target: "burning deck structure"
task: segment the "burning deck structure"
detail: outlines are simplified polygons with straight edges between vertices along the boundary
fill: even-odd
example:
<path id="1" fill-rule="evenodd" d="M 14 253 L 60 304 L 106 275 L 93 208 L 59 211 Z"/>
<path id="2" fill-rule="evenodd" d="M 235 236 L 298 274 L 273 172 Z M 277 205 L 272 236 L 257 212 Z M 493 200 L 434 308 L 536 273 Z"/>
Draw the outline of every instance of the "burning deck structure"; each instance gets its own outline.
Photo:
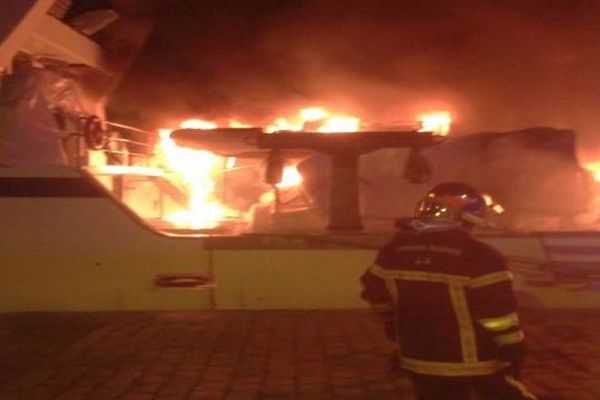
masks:
<path id="1" fill-rule="evenodd" d="M 342 112 L 331 113 L 321 107 L 308 107 L 292 118 L 278 118 L 271 124 L 260 125 L 230 121 L 225 126 L 196 119 L 175 127 L 152 130 L 141 129 L 107 119 L 103 106 L 142 44 L 152 26 L 139 15 L 110 9 L 70 12 L 77 1 L 8 0 L 14 13 L 4 19 L 0 33 L 1 105 L 0 155 L 1 265 L 0 311 L 81 310 L 322 308 L 355 308 L 364 306 L 358 295 L 358 278 L 373 258 L 377 248 L 394 229 L 392 216 L 385 221 L 385 232 L 367 230 L 361 200 L 378 191 L 365 184 L 360 165 L 376 158 L 394 171 L 393 182 L 408 182 L 423 190 L 437 165 L 429 162 L 447 141 L 450 115 L 437 113 L 432 120 L 416 118 L 406 126 L 381 129 Z M 550 234 L 498 232 L 484 239 L 523 265 L 542 265 L 545 260 L 543 241 Z M 564 301 L 573 295 L 559 281 L 550 291 L 521 289 L 541 300 L 539 305 L 600 306 L 599 293 L 580 290 L 578 302 Z M 579 234 L 552 233 L 553 237 L 570 243 L 581 239 L 591 249 L 599 241 L 597 233 Z M 523 268 L 524 278 L 541 271 Z M 325 206 L 315 197 L 326 191 Z M 302 183 L 312 179 L 313 192 Z M 327 159 L 326 169 L 318 162 Z"/>

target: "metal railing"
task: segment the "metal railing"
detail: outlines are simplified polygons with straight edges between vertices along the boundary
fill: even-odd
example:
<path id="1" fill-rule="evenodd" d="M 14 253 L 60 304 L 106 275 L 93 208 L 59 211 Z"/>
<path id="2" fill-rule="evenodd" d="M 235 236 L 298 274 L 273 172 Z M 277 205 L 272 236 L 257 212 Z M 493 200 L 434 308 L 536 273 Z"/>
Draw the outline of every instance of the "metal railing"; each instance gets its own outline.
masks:
<path id="1" fill-rule="evenodd" d="M 103 149 L 109 163 L 118 163 L 127 165 L 132 164 L 146 164 L 148 160 L 154 153 L 154 147 L 157 137 L 156 133 L 123 124 L 107 121 L 105 123 L 110 129 L 106 144 Z"/>
<path id="2" fill-rule="evenodd" d="M 155 144 L 158 139 L 157 133 L 124 124 L 108 121 L 102 121 L 95 116 L 81 117 L 80 129 L 66 136 L 65 146 L 70 146 L 73 141 L 75 147 L 72 152 L 76 154 L 76 166 L 84 166 L 89 164 L 89 150 L 105 153 L 108 165 L 148 165 L 150 158 L 155 154 Z"/>

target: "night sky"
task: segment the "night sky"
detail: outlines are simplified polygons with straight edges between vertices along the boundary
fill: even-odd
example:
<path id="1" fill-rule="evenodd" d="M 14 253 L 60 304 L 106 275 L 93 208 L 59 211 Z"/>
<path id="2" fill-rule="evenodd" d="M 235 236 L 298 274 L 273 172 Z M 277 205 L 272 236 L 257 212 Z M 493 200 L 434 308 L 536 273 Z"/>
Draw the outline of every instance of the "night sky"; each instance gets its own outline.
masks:
<path id="1" fill-rule="evenodd" d="M 594 137 L 600 116 L 600 2 L 593 0 L 422 0 L 418 1 L 336 0 L 229 0 L 213 1 L 171 0 L 159 2 L 155 28 L 142 52 L 110 104 L 111 116 L 147 126 L 167 126 L 182 118 L 197 116 L 210 119 L 235 117 L 258 125 L 272 120 L 275 116 L 288 115 L 307 105 L 319 105 L 357 115 L 374 124 L 387 125 L 410 121 L 417 112 L 448 108 L 456 117 L 456 135 L 482 131 L 502 131 L 537 126 L 575 129 L 581 134 L 580 144 L 590 150 L 600 143 Z"/>

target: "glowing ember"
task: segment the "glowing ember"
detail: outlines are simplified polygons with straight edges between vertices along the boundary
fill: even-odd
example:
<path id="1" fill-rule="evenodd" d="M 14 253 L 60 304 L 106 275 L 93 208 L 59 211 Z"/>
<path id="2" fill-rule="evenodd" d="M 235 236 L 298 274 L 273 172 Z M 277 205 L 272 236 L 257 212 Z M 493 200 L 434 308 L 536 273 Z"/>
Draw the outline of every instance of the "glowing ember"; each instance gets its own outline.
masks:
<path id="1" fill-rule="evenodd" d="M 451 113 L 445 112 L 436 112 L 438 113 L 423 114 L 418 117 L 418 121 L 420 122 L 420 132 L 431 132 L 437 135 L 445 136 L 449 134 L 450 129 L 452 121 Z"/>

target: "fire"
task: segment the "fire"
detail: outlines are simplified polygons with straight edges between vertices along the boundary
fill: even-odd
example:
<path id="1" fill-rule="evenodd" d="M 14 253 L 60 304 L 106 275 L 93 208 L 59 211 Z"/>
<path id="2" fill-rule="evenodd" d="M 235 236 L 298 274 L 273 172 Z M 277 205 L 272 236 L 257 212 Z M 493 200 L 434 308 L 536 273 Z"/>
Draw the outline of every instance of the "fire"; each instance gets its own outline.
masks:
<path id="1" fill-rule="evenodd" d="M 596 182 L 600 182 L 600 161 L 596 161 L 594 162 L 590 162 L 583 164 L 584 168 L 588 170 L 592 175 L 594 179 Z"/>
<path id="2" fill-rule="evenodd" d="M 218 127 L 219 126 L 215 123 L 206 121 L 198 119 L 189 119 L 185 121 L 184 121 L 180 124 L 180 128 L 185 129 L 214 129 Z"/>
<path id="3" fill-rule="evenodd" d="M 436 112 L 434 113 L 423 114 L 418 117 L 418 119 L 420 126 L 419 132 L 431 132 L 437 135 L 445 136 L 449 134 L 450 129 L 452 122 L 452 117 L 450 113 L 446 112 Z"/>
<path id="4" fill-rule="evenodd" d="M 216 177 L 228 162 L 231 167 L 232 162 L 210 152 L 178 147 L 170 137 L 171 129 L 160 129 L 159 134 L 159 151 L 163 156 L 169 170 L 175 172 L 189 191 L 188 209 L 171 214 L 165 217 L 166 220 L 180 226 L 187 226 L 197 229 L 209 229 L 215 227 L 226 218 L 239 217 L 239 212 L 224 205 L 218 200 L 215 193 L 216 185 Z M 181 128 L 192 127 L 199 129 L 213 129 L 217 125 L 201 120 L 188 120 L 181 123 Z"/>
<path id="5" fill-rule="evenodd" d="M 308 107 L 300 110 L 297 115 L 289 119 L 281 117 L 277 119 L 265 128 L 265 132 L 270 133 L 281 131 L 311 131 L 323 133 L 340 132 L 354 132 L 359 131 L 361 122 L 360 118 L 339 114 L 333 114 L 329 111 L 320 107 Z"/>
<path id="6" fill-rule="evenodd" d="M 208 229 L 216 227 L 223 221 L 230 218 L 241 218 L 243 213 L 232 208 L 220 201 L 217 195 L 219 178 L 225 171 L 234 169 L 238 163 L 235 157 L 222 157 L 210 152 L 180 147 L 170 138 L 171 129 L 160 129 L 157 151 L 163 162 L 166 172 L 176 180 L 178 184 L 185 187 L 189 194 L 187 209 L 178 211 L 163 218 L 178 226 L 199 229 Z M 321 107 L 307 107 L 298 111 L 296 115 L 288 118 L 282 117 L 276 119 L 264 129 L 265 134 L 280 131 L 305 131 L 322 133 L 345 132 L 358 132 L 361 127 L 361 119 L 350 115 L 335 113 Z M 421 124 L 421 131 L 433 132 L 440 135 L 448 135 L 452 118 L 447 111 L 429 114 L 424 114 L 419 117 Z M 289 165 L 284 168 L 282 180 L 274 186 L 278 190 L 290 190 L 302 184 L 303 178 L 295 165 Z M 188 119 L 180 124 L 181 129 L 217 129 L 219 124 L 199 119 Z M 236 120 L 230 120 L 227 125 L 231 128 L 244 128 L 253 126 Z M 266 190 L 259 201 L 274 201 L 274 192 Z M 490 206 L 498 212 L 502 212 L 499 204 Z"/>
<path id="7" fill-rule="evenodd" d="M 317 129 L 317 132 L 325 133 L 336 132 L 355 132 L 359 130 L 360 126 L 360 119 L 358 118 L 346 116 L 334 116 L 327 119 L 322 126 Z"/>
<path id="8" fill-rule="evenodd" d="M 275 185 L 277 188 L 281 189 L 293 187 L 298 186 L 302 183 L 303 179 L 302 176 L 298 170 L 296 165 L 289 165 L 284 168 L 281 182 Z"/>
<path id="9" fill-rule="evenodd" d="M 235 120 L 231 120 L 229 123 L 229 127 L 232 128 L 250 128 L 251 126 L 251 125 Z"/>
<path id="10" fill-rule="evenodd" d="M 329 117 L 330 113 L 326 110 L 322 108 L 318 107 L 310 107 L 299 110 L 299 114 L 304 121 L 315 121 L 324 119 Z"/>

